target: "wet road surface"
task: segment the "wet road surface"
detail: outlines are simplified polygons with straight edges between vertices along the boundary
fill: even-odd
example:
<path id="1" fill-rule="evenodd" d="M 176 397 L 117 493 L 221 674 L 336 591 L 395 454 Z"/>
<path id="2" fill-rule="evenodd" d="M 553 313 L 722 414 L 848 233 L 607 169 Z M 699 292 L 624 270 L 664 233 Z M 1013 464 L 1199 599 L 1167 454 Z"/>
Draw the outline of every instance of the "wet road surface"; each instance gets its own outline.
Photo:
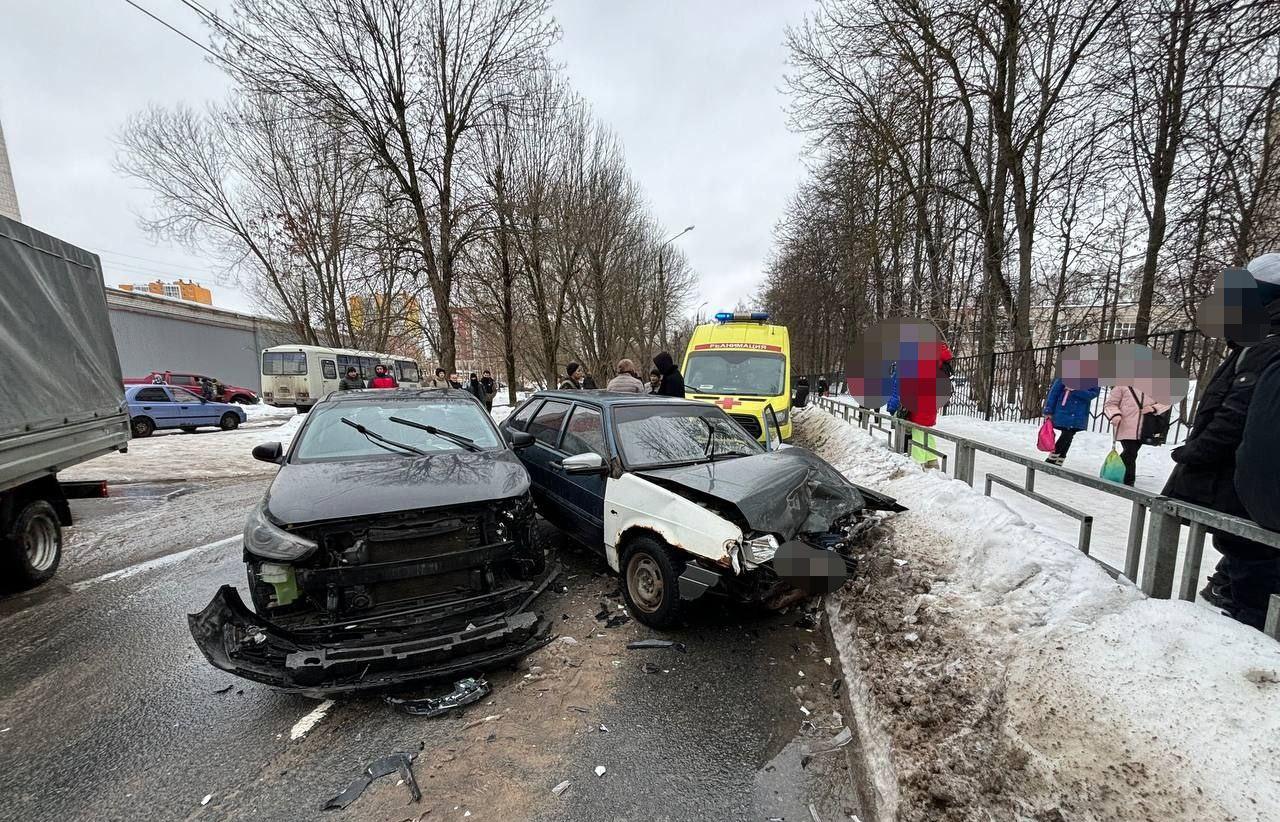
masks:
<path id="1" fill-rule="evenodd" d="M 564 551 L 565 574 L 539 605 L 559 617 L 558 632 L 575 642 L 554 642 L 525 661 L 520 671 L 495 672 L 492 696 L 459 715 L 428 720 L 398 714 L 374 696 L 331 704 L 308 732 L 297 734 L 300 721 L 323 704 L 237 679 L 209 666 L 191 642 L 184 615 L 202 608 L 220 584 L 245 584 L 237 536 L 246 510 L 262 494 L 266 480 L 140 486 L 113 499 L 73 502 L 77 519 L 58 578 L 38 590 L 0 599 L 0 820 L 297 819 L 425 819 L 808 819 L 810 802 L 824 819 L 848 819 L 853 806 L 842 754 L 821 756 L 801 768 L 800 746 L 838 731 L 823 632 L 795 624 L 799 615 L 764 616 L 712 605 L 695 609 L 692 626 L 666 636 L 686 643 L 688 650 L 625 650 L 626 640 L 654 635 L 634 621 L 611 630 L 595 618 L 601 603 L 617 613 L 616 581 L 593 556 Z M 318 810 L 374 759 L 396 751 L 420 752 L 414 769 L 424 800 L 413 805 L 394 776 L 379 780 L 345 812 Z M 567 778 L 571 787 L 557 798 L 549 789 Z"/>

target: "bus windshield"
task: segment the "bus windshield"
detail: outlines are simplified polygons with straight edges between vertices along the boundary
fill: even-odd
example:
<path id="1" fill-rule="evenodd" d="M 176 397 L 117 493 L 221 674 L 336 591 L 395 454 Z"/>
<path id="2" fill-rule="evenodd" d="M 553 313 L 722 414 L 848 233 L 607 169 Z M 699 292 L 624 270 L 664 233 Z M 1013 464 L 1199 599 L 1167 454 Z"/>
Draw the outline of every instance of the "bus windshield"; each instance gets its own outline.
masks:
<path id="1" fill-rule="evenodd" d="M 307 371 L 307 365 L 306 354 L 302 352 L 264 352 L 262 359 L 262 375 L 305 375 Z"/>
<path id="2" fill-rule="evenodd" d="M 685 375 L 686 390 L 694 392 L 741 396 L 753 396 L 772 397 L 784 393 L 786 360 L 782 355 L 755 351 L 733 351 L 719 350 L 692 353 L 689 357 Z"/>

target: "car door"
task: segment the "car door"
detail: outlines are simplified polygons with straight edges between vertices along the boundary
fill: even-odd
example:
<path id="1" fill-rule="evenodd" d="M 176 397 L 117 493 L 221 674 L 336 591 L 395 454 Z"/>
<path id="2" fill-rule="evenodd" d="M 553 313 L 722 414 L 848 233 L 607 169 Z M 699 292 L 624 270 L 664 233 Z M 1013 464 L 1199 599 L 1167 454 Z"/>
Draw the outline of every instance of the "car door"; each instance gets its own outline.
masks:
<path id="1" fill-rule="evenodd" d="M 543 515 L 563 530 L 569 530 L 572 519 L 565 507 L 563 473 L 553 470 L 552 463 L 557 463 L 565 456 L 559 449 L 560 435 L 572 406 L 567 400 L 547 399 L 531 418 L 525 430 L 535 437 L 535 442 L 521 450 L 521 457 L 529 473 L 535 498 Z"/>
<path id="2" fill-rule="evenodd" d="M 203 402 L 202 398 L 183 388 L 171 387 L 169 390 L 173 396 L 174 402 L 174 415 L 176 419 L 175 425 L 184 426 L 197 426 L 214 424 L 215 420 L 211 419 L 210 404 Z"/>
<path id="3" fill-rule="evenodd" d="M 157 385 L 140 389 L 135 395 L 130 407 L 131 416 L 142 416 L 149 417 L 155 424 L 156 429 L 177 426 L 174 403 L 166 388 Z"/>
<path id="4" fill-rule="evenodd" d="M 604 543 L 603 518 L 607 478 L 607 473 L 568 474 L 560 464 L 553 464 L 550 469 L 560 475 L 559 481 L 563 489 L 566 512 L 573 522 L 571 533 L 590 548 L 602 551 Z M 583 404 L 575 404 L 565 428 L 559 451 L 566 457 L 587 453 L 598 453 L 607 467 L 610 461 L 601 411 L 597 408 Z"/>

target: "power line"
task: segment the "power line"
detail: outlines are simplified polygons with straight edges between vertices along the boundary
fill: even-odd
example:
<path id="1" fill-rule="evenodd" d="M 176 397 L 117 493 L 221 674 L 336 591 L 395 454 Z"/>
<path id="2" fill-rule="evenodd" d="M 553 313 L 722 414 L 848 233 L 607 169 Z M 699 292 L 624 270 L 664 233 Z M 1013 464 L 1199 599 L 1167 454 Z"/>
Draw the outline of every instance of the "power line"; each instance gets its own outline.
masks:
<path id="1" fill-rule="evenodd" d="M 165 266 L 191 268 L 205 270 L 212 270 L 209 266 L 200 264 L 190 263 L 176 263 L 172 261 L 121 252 L 95 245 L 94 248 L 101 254 L 115 257 L 133 259 Z"/>
<path id="2" fill-rule="evenodd" d="M 132 0 L 124 0 L 127 4 L 133 7 L 201 49 L 217 60 L 222 61 L 223 59 L 220 55 L 213 51 L 203 44 L 197 41 L 182 31 Z"/>

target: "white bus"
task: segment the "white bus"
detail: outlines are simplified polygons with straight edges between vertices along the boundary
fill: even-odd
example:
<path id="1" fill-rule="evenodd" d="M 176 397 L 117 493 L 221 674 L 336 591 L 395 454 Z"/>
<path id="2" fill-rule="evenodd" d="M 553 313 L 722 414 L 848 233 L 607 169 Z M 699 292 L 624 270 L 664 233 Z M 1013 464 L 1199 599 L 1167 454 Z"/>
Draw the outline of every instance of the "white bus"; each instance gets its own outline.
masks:
<path id="1" fill-rule="evenodd" d="M 262 383 L 261 396 L 265 403 L 278 407 L 296 407 L 299 413 L 306 413 L 318 400 L 339 388 L 339 381 L 349 367 L 356 367 L 366 383 L 374 377 L 374 367 L 379 364 L 385 365 L 402 387 L 421 388 L 419 368 L 414 360 L 394 355 L 356 350 L 302 345 L 282 345 L 263 350 L 261 360 Z"/>

